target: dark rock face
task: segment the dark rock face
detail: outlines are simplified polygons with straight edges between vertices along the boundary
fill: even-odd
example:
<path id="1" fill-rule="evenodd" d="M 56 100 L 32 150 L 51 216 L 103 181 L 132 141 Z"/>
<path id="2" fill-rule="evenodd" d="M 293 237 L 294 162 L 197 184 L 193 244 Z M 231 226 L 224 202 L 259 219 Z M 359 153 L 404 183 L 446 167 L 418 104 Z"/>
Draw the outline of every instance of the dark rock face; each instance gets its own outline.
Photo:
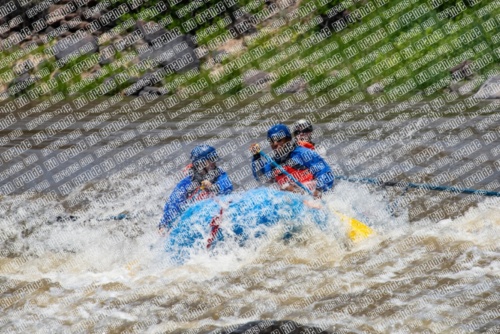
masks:
<path id="1" fill-rule="evenodd" d="M 321 328 L 305 326 L 292 321 L 285 320 L 283 321 L 263 320 L 261 321 L 255 321 L 240 325 L 232 326 L 210 332 L 209 334 L 280 334 L 330 334 L 331 332 L 323 330 Z"/>
<path id="2" fill-rule="evenodd" d="M 34 4 L 24 7 L 20 6 L 18 1 L 15 1 L 16 9 L 8 14 L 2 18 L 3 23 L 8 22 L 12 19 L 18 16 L 21 16 L 22 22 L 11 29 L 13 31 L 18 31 L 25 27 L 30 27 L 31 29 L 31 24 L 36 21 L 45 17 L 48 13 L 48 8 L 44 8 L 42 11 L 37 11 L 35 15 L 30 18 L 27 14 L 27 8 L 30 8 L 34 6 Z M 0 7 L 4 6 L 12 0 L 0 0 Z M 52 2 L 56 4 L 57 0 Z M 0 20 L 0 24 L 2 23 Z"/>
<path id="3" fill-rule="evenodd" d="M 79 30 L 86 30 L 89 28 L 90 24 L 89 22 L 83 21 L 77 23 L 73 22 L 74 20 L 68 22 L 68 26 L 70 31 L 75 32 Z M 97 32 L 96 30 L 95 32 Z"/>
<path id="4" fill-rule="evenodd" d="M 166 89 L 162 88 L 155 87 L 152 85 L 161 84 L 161 80 L 167 73 L 161 69 L 154 72 L 145 74 L 140 78 L 131 78 L 129 81 L 130 85 L 123 91 L 125 95 L 132 95 L 151 94 L 163 95 L 168 93 Z"/>
<path id="5" fill-rule="evenodd" d="M 144 40 L 148 43 L 149 43 L 167 33 L 167 31 L 162 27 L 158 24 L 154 22 L 145 22 L 139 19 L 136 23 L 136 28 L 142 33 L 143 37 Z"/>
<path id="6" fill-rule="evenodd" d="M 102 57 L 101 59 L 100 57 L 99 63 L 101 66 L 108 65 L 112 63 L 114 59 L 115 58 L 111 57 L 106 58 Z"/>
<path id="7" fill-rule="evenodd" d="M 238 33 L 241 36 L 251 35 L 252 34 L 257 33 L 257 30 L 251 21 L 251 15 L 247 13 L 246 13 L 239 17 L 237 18 L 232 25 L 232 26 Z"/>
<path id="8" fill-rule="evenodd" d="M 97 39 L 91 35 L 87 35 L 80 39 L 78 39 L 75 33 L 66 39 L 61 40 L 55 45 L 56 51 L 55 56 L 56 60 L 62 59 L 76 53 L 84 54 L 88 55 L 99 51 L 99 47 Z"/>
<path id="9" fill-rule="evenodd" d="M 465 60 L 465 61 L 452 68 L 449 70 L 451 75 L 454 80 L 457 80 L 468 79 L 475 75 L 474 74 L 471 68 L 471 64 L 473 63 L 469 60 Z"/>
<path id="10" fill-rule="evenodd" d="M 321 18 L 324 20 L 318 25 L 322 28 L 323 28 L 327 26 L 334 27 L 332 28 L 336 31 L 342 27 L 346 27 L 348 23 L 348 19 L 351 13 L 347 10 L 343 10 L 334 12 L 328 16 L 323 14 L 321 14 Z"/>
<path id="11" fill-rule="evenodd" d="M 34 76 L 32 76 L 28 73 L 27 72 L 19 76 L 15 77 L 9 85 L 8 92 L 11 96 L 15 95 L 23 91 L 34 83 L 38 80 L 38 77 Z"/>
<path id="12" fill-rule="evenodd" d="M 65 5 L 55 4 L 49 6 L 47 19 L 46 20 L 46 24 L 50 26 L 57 27 L 61 26 L 61 21 L 64 20 L 64 15 L 60 14 L 64 9 Z"/>
<path id="13" fill-rule="evenodd" d="M 17 76 L 13 79 L 12 84 L 14 85 L 27 81 L 29 81 L 30 77 L 31 76 L 27 73 L 23 73 L 22 75 Z"/>
<path id="14" fill-rule="evenodd" d="M 15 74 L 17 75 L 21 75 L 28 72 L 30 70 L 34 68 L 35 66 L 31 60 L 29 58 L 28 60 L 21 62 L 14 70 Z"/>

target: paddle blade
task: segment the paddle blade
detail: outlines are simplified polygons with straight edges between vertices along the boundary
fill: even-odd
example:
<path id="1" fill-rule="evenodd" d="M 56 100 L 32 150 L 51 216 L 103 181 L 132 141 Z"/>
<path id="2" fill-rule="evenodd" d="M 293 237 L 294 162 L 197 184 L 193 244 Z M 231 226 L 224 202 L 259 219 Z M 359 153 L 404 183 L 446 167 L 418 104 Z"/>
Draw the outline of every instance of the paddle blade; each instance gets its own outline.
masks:
<path id="1" fill-rule="evenodd" d="M 374 233 L 374 232 L 371 228 L 359 221 L 353 218 L 350 218 L 351 231 L 349 233 L 349 238 L 354 241 L 356 241 L 364 239 Z"/>
<path id="2" fill-rule="evenodd" d="M 342 220 L 346 222 L 351 226 L 351 230 L 349 233 L 349 238 L 353 241 L 359 241 L 366 238 L 374 233 L 373 229 L 372 229 L 368 226 L 364 224 L 360 221 L 354 218 L 350 217 L 338 212 L 335 212 L 341 219 Z"/>

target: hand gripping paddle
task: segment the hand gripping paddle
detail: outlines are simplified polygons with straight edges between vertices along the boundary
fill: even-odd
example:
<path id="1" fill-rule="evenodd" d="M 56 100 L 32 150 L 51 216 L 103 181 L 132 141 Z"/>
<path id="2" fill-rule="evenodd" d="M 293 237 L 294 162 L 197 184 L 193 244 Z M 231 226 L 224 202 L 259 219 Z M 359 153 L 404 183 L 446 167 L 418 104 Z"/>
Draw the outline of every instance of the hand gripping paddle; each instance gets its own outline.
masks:
<path id="1" fill-rule="evenodd" d="M 351 226 L 351 230 L 349 233 L 349 238 L 353 241 L 358 241 L 366 238 L 372 234 L 374 234 L 374 232 L 371 228 L 360 221 L 354 218 L 348 216 L 339 212 L 333 211 L 342 221 L 347 222 Z M 267 160 L 301 188 L 306 191 L 309 195 L 313 196 L 313 193 L 305 186 L 289 173 L 281 166 L 277 163 L 265 153 L 259 150 L 259 153 Z M 323 201 L 322 199 L 323 204 L 327 204 Z"/>

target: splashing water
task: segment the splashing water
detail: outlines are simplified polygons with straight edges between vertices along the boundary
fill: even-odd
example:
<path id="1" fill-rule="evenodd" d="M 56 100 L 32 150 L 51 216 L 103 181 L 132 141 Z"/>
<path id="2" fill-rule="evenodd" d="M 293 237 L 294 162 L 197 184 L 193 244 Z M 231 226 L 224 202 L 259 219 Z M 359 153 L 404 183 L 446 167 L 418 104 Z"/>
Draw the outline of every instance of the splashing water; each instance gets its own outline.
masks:
<path id="1" fill-rule="evenodd" d="M 396 217 L 391 214 L 387 203 L 380 194 L 358 185 L 340 183 L 324 200 L 330 210 L 336 210 L 361 220 L 376 230 L 376 235 L 358 243 L 352 243 L 346 236 L 348 227 L 331 214 L 323 227 L 313 220 L 292 215 L 265 229 L 265 236 L 254 237 L 258 227 L 244 244 L 237 238 L 226 238 L 210 249 L 203 247 L 193 251 L 183 265 L 174 264 L 165 251 L 166 240 L 158 235 L 155 229 L 161 212 L 160 204 L 165 192 L 161 187 L 120 180 L 111 181 L 108 188 L 90 187 L 81 190 L 90 203 L 96 203 L 105 193 L 126 185 L 130 191 L 117 196 L 110 208 L 104 204 L 73 208 L 76 220 L 43 218 L 61 205 L 54 202 L 28 208 L 23 204 L 26 198 L 6 197 L 0 214 L 8 219 L 2 232 L 1 289 L 0 307 L 3 311 L 0 324 L 1 331 L 6 333 L 31 332 L 82 332 L 110 333 L 133 332 L 206 333 L 224 327 L 261 319 L 294 320 L 300 323 L 338 332 L 375 333 L 466 333 L 475 331 L 496 333 L 500 325 L 500 264 L 498 240 L 500 233 L 500 210 L 495 199 L 487 200 L 458 218 L 432 224 L 425 220 L 410 224 L 405 210 Z M 97 219 L 114 215 L 117 211 L 133 213 L 132 218 L 124 220 Z M 282 238 L 293 224 L 302 228 L 290 238 Z M 233 223 L 228 213 L 220 224 L 226 228 Z"/>

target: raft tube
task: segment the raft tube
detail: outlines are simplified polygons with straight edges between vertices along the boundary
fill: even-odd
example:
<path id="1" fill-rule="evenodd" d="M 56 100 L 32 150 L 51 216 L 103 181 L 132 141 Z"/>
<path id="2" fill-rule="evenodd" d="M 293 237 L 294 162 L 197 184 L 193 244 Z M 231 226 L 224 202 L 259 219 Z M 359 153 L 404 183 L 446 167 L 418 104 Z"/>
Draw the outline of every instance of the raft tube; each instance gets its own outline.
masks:
<path id="1" fill-rule="evenodd" d="M 246 241 L 266 234 L 266 230 L 279 223 L 287 224 L 288 231 L 282 238 L 289 238 L 293 232 L 298 232 L 302 223 L 306 221 L 312 221 L 322 228 L 326 227 L 327 211 L 311 206 L 312 198 L 289 192 L 285 192 L 267 188 L 259 188 L 244 192 L 203 200 L 192 205 L 177 220 L 168 237 L 165 248 L 175 262 L 184 262 L 194 250 L 213 249 L 225 239 L 235 239 L 243 247 Z"/>

